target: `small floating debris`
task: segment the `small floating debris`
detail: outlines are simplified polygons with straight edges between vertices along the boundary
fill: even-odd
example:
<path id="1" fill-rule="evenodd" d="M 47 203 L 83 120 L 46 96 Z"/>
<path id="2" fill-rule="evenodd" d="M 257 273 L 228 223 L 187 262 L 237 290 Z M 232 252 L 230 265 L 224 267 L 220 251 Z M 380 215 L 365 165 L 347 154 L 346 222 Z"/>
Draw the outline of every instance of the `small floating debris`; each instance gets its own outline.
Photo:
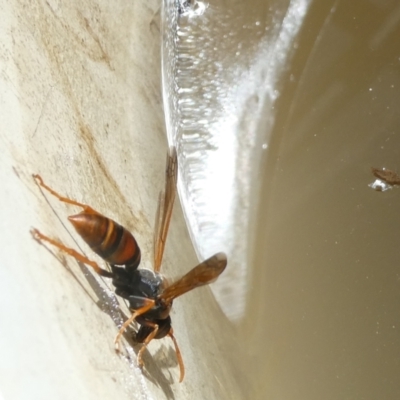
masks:
<path id="1" fill-rule="evenodd" d="M 400 185 L 400 176 L 395 172 L 391 170 L 384 168 L 381 169 L 372 167 L 371 169 L 373 174 L 377 179 L 372 183 L 368 185 L 368 186 L 377 191 L 385 191 L 393 188 L 394 185 Z"/>

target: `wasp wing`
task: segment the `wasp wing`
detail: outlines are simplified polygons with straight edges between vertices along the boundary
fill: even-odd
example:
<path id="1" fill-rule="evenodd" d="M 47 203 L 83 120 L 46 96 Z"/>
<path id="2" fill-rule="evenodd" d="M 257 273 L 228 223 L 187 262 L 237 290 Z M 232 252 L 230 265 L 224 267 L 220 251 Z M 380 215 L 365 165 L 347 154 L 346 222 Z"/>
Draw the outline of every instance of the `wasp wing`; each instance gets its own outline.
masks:
<path id="1" fill-rule="evenodd" d="M 159 255 L 160 249 L 160 228 L 162 224 L 162 211 L 164 208 L 164 193 L 162 190 L 159 194 L 157 210 L 156 214 L 155 223 L 153 242 L 154 250 L 153 248 L 154 254 L 154 258 L 153 262 L 154 270 L 158 272 L 160 268 L 162 260 L 162 255 L 163 254 Z"/>
<path id="2" fill-rule="evenodd" d="M 174 202 L 176 194 L 177 176 L 178 169 L 177 164 L 177 159 L 176 148 L 171 147 L 167 157 L 165 190 L 163 195 L 163 192 L 160 195 L 156 217 L 156 223 L 154 245 L 154 268 L 155 272 L 159 272 L 163 256 L 169 226 L 172 214 Z"/>
<path id="3" fill-rule="evenodd" d="M 227 264 L 227 256 L 223 253 L 218 253 L 202 262 L 177 281 L 166 288 L 160 296 L 167 304 L 177 297 L 193 289 L 210 283 L 217 279 L 217 278 L 224 270 Z"/>

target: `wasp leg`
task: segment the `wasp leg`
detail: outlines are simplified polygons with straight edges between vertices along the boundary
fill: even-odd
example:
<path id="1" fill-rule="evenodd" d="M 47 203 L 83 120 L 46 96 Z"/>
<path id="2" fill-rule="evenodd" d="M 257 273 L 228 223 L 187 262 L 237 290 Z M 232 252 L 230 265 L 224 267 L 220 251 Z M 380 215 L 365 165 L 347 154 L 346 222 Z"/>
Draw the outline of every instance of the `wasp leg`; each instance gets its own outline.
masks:
<path id="1" fill-rule="evenodd" d="M 77 260 L 83 263 L 91 266 L 95 271 L 97 273 L 102 276 L 112 278 L 113 274 L 110 272 L 101 268 L 97 263 L 89 259 L 75 250 L 64 245 L 50 238 L 43 234 L 37 229 L 32 229 L 31 232 L 32 236 L 37 240 L 41 242 L 47 242 L 58 248 L 64 252 L 75 258 Z"/>
<path id="2" fill-rule="evenodd" d="M 120 350 L 120 343 L 121 337 L 122 335 L 130 324 L 139 316 L 145 313 L 151 309 L 154 305 L 155 304 L 154 300 L 146 299 L 146 305 L 141 308 L 140 308 L 133 313 L 129 319 L 127 319 L 121 327 L 118 333 L 115 338 L 114 342 L 115 346 L 115 349 L 118 353 Z"/>
<path id="3" fill-rule="evenodd" d="M 66 197 L 62 196 L 47 185 L 44 182 L 40 175 L 36 174 L 33 174 L 33 178 L 36 180 L 39 185 L 50 193 L 62 202 L 80 207 L 82 208 L 84 212 L 92 214 L 99 214 L 98 212 L 89 206 Z"/>
<path id="4" fill-rule="evenodd" d="M 150 342 L 152 340 L 153 340 L 157 333 L 159 328 L 158 324 L 152 323 L 148 321 L 147 320 L 146 325 L 154 327 L 153 331 L 148 335 L 144 341 L 142 346 L 137 355 L 137 361 L 140 368 L 142 368 L 144 364 L 142 359 L 142 355 L 147 346 Z"/>
<path id="5" fill-rule="evenodd" d="M 168 336 L 170 336 L 174 344 L 177 358 L 180 369 L 180 377 L 179 381 L 180 383 L 183 381 L 185 373 L 185 369 L 183 359 L 176 340 L 173 334 L 173 330 L 171 326 L 170 332 L 169 330 Z"/>

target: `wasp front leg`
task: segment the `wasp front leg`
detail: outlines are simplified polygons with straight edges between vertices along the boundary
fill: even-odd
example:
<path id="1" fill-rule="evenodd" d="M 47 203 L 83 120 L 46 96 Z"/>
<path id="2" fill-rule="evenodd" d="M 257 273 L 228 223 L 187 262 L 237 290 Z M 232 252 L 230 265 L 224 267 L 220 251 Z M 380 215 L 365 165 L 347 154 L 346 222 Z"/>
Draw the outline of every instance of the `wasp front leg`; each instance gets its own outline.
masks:
<path id="1" fill-rule="evenodd" d="M 127 319 L 121 327 L 118 333 L 115 338 L 114 342 L 115 346 L 115 349 L 118 353 L 120 350 L 120 341 L 123 334 L 131 323 L 138 317 L 153 308 L 155 304 L 154 300 L 144 298 L 141 300 L 144 305 L 140 308 L 133 312 L 133 313 L 129 319 Z"/>
<path id="2" fill-rule="evenodd" d="M 142 354 L 148 343 L 153 339 L 160 339 L 166 336 L 169 336 L 173 342 L 175 349 L 177 359 L 180 370 L 180 377 L 179 382 L 182 382 L 185 374 L 185 369 L 183 359 L 177 342 L 174 336 L 173 329 L 171 326 L 171 318 L 169 317 L 161 320 L 157 319 L 156 322 L 152 322 L 142 317 L 138 317 L 137 322 L 141 324 L 139 331 L 137 333 L 136 338 L 139 343 L 144 343 L 138 355 L 138 364 L 143 363 L 141 359 Z M 154 333 L 156 325 L 158 330 Z"/>
<path id="3" fill-rule="evenodd" d="M 140 368 L 143 368 L 144 364 L 142 358 L 143 353 L 147 346 L 150 342 L 152 340 L 156 337 L 157 334 L 159 329 L 159 325 L 155 323 L 149 322 L 147 324 L 148 326 L 153 328 L 153 329 L 149 335 L 147 336 L 143 342 L 142 346 L 139 351 L 137 355 L 137 361 Z"/>

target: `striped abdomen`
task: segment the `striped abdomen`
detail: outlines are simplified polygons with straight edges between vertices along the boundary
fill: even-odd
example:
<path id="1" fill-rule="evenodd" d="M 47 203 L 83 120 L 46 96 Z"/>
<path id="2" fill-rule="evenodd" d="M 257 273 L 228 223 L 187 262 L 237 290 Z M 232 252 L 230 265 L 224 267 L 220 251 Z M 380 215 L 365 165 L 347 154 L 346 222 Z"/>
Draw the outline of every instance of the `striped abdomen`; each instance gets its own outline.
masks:
<path id="1" fill-rule="evenodd" d="M 131 233 L 126 229 L 114 221 L 100 214 L 95 214 L 82 212 L 82 213 L 68 217 L 78 233 L 91 248 L 97 254 L 110 264 L 115 265 L 122 265 L 137 268 L 140 262 L 141 253 L 136 241 Z"/>

